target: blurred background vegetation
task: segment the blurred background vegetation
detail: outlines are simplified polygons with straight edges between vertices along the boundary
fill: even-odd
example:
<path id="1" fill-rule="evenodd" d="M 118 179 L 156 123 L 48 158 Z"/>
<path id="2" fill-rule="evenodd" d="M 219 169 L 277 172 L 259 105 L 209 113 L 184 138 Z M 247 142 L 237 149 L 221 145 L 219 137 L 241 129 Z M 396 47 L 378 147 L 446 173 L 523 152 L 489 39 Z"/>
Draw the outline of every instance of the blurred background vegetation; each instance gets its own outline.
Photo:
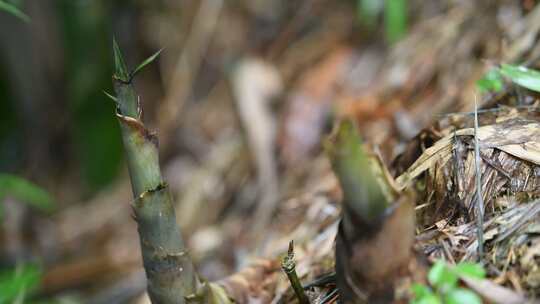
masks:
<path id="1" fill-rule="evenodd" d="M 69 194 L 89 196 L 109 184 L 118 173 L 122 159 L 118 128 L 113 115 L 113 104 L 105 101 L 103 90 L 111 91 L 111 37 L 115 34 L 126 52 L 129 63 L 133 64 L 156 49 L 156 45 L 150 45 L 144 32 L 152 31 L 142 15 L 156 13 L 175 14 L 163 11 L 171 6 L 164 1 L 124 0 L 57 0 L 39 1 L 5 0 L 5 2 L 19 8 L 32 18 L 25 23 L 3 11 L 0 16 L 0 97 L 0 171 L 20 173 L 50 187 L 54 187 L 59 179 L 70 183 Z M 406 0 L 390 1 L 386 8 L 382 1 L 360 0 L 350 2 L 358 11 L 359 19 L 369 28 L 375 27 L 377 17 L 384 10 L 388 41 L 394 41 L 404 34 L 406 27 Z M 161 81 L 158 71 L 154 66 L 154 71 L 147 73 L 144 80 L 155 91 L 142 93 L 157 97 L 162 96 Z M 260 27 L 272 20 L 274 12 L 261 13 Z M 270 10 L 281 5 L 266 5 Z"/>
<path id="2" fill-rule="evenodd" d="M 147 51 L 138 34 L 137 16 L 143 9 L 150 9 L 150 0 L 146 5 L 140 1 L 9 1 L 14 5 L 19 6 L 30 16 L 31 21 L 25 22 L 2 13 L 0 20 L 1 51 L 0 66 L 0 93 L 2 97 L 0 113 L 0 170 L 20 173 L 50 187 L 59 179 L 69 181 L 74 192 L 88 196 L 110 183 L 118 173 L 122 156 L 117 124 L 113 115 L 113 104 L 105 99 L 102 91 L 111 88 L 111 38 L 114 32 L 129 50 L 130 59 L 136 59 Z"/>
<path id="3" fill-rule="evenodd" d="M 111 45 L 113 35 L 117 36 L 126 51 L 130 63 L 136 62 L 153 49 L 143 42 L 139 20 L 140 15 L 149 10 L 161 10 L 161 1 L 100 0 L 96 1 L 78 0 L 31 1 L 7 0 L 1 4 L 6 10 L 0 10 L 0 172 L 11 173 L 0 176 L 0 200 L 9 196 L 42 210 L 50 211 L 54 201 L 56 211 L 69 206 L 71 202 L 84 201 L 112 183 L 119 173 L 123 162 L 121 141 L 112 102 L 105 97 L 102 90 L 111 91 L 112 60 Z M 45 262 L 28 252 L 17 252 L 0 259 L 0 303 L 23 302 L 25 294 L 36 289 L 42 269 L 32 264 Z M 146 70 L 147 81 L 154 83 L 155 94 L 160 94 L 160 81 L 156 67 Z M 7 243 L 7 236 L 0 241 Z M 14 7 L 21 11 L 10 10 Z M 9 219 L 1 219 L 7 223 Z"/>

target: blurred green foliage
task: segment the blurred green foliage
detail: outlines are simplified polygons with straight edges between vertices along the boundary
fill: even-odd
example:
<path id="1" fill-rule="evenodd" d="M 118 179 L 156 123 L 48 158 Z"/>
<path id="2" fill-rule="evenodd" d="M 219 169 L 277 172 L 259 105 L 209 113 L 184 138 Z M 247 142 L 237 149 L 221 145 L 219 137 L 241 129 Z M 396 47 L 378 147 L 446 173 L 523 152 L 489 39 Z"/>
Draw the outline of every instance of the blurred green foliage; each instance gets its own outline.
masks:
<path id="1" fill-rule="evenodd" d="M 57 4 L 57 10 L 61 18 L 66 58 L 67 94 L 74 123 L 74 140 L 83 175 L 89 187 L 90 191 L 94 191 L 106 185 L 113 179 L 117 172 L 122 158 L 120 134 L 113 112 L 114 106 L 102 93 L 102 89 L 110 86 L 110 77 L 112 69 L 112 64 L 110 60 L 111 26 L 108 22 L 111 18 L 111 6 L 113 1 L 85 1 L 59 0 Z"/>
<path id="2" fill-rule="evenodd" d="M 35 304 L 75 304 L 84 303 L 84 301 L 78 296 L 69 293 L 53 297 L 54 298 L 42 298 L 38 295 L 43 275 L 41 267 L 35 264 L 27 263 L 22 263 L 15 267 L 8 269 L 0 269 L 0 304 L 20 304 L 24 303 Z"/>
<path id="3" fill-rule="evenodd" d="M 371 29 L 376 25 L 377 19 L 382 11 L 385 3 L 381 0 L 357 0 L 357 12 L 359 20 L 365 25 Z"/>
<path id="4" fill-rule="evenodd" d="M 503 80 L 501 75 L 498 69 L 491 69 L 480 79 L 475 83 L 477 87 L 482 93 L 490 91 L 496 92 L 500 92 L 502 90 L 503 86 Z"/>
<path id="5" fill-rule="evenodd" d="M 53 199 L 48 192 L 27 180 L 17 176 L 6 174 L 0 174 L 0 202 L 2 202 L 5 198 L 9 196 L 15 199 L 19 202 L 28 204 L 32 207 L 45 212 L 50 212 L 54 207 Z M 2 217 L 2 205 L 0 205 L 0 220 Z"/>
<path id="6" fill-rule="evenodd" d="M 129 8 L 132 2 L 119 0 L 112 1 L 104 0 L 89 1 L 81 0 L 56 0 L 47 3 L 55 17 L 55 26 L 46 29 L 56 31 L 61 40 L 59 45 L 55 47 L 63 51 L 62 61 L 54 67 L 63 69 L 64 83 L 51 83 L 53 87 L 62 89 L 53 98 L 63 99 L 58 104 L 68 106 L 51 112 L 70 117 L 67 132 L 70 138 L 63 138 L 60 144 L 70 148 L 66 151 L 75 153 L 66 155 L 65 163 L 60 165 L 60 172 L 64 171 L 68 177 L 71 165 L 74 160 L 81 173 L 85 194 L 91 194 L 109 184 L 118 173 L 122 159 L 120 134 L 114 115 L 114 105 L 102 94 L 102 90 L 110 87 L 110 76 L 112 72 L 111 52 L 110 51 L 113 23 L 118 21 L 114 18 L 119 4 Z M 15 80 L 7 67 L 1 64 L 7 58 L 0 58 L 0 95 L 2 99 L 0 103 L 0 170 L 15 172 L 22 172 L 26 167 L 25 161 L 33 161 L 28 156 L 24 127 L 27 123 L 28 116 L 21 115 L 20 105 L 21 101 L 14 98 L 17 94 L 10 92 L 14 87 L 10 82 Z M 22 0 L 0 0 L 10 8 L 25 7 L 26 2 Z M 1 18 L 13 18 L 5 14 Z M 36 39 L 31 36 L 20 39 Z M 39 95 L 34 102 L 40 102 Z M 50 144 L 59 144 L 51 140 Z M 54 121 L 55 117 L 46 118 Z"/>
<path id="7" fill-rule="evenodd" d="M 490 70 L 480 79 L 476 83 L 478 89 L 482 92 L 492 91 L 499 92 L 503 89 L 503 75 L 516 84 L 523 87 L 536 92 L 540 92 L 540 73 L 539 71 L 522 66 L 518 66 L 506 64 L 501 64 L 501 66 Z"/>
<path id="8" fill-rule="evenodd" d="M 386 40 L 391 43 L 394 43 L 401 39 L 407 33 L 407 18 L 408 14 L 407 7 L 407 0 L 357 0 L 357 14 L 360 22 L 371 30 L 373 30 L 376 26 L 378 17 L 383 13 L 384 15 L 384 28 Z"/>
<path id="9" fill-rule="evenodd" d="M 517 66 L 506 64 L 502 64 L 499 70 L 502 75 L 509 78 L 513 82 L 519 85 L 528 89 L 536 92 L 540 92 L 540 72 L 533 69 L 530 69 L 523 66 Z"/>
<path id="10" fill-rule="evenodd" d="M 17 7 L 16 3 L 13 3 L 14 1 L 11 2 L 0 0 L 0 11 L 4 11 L 22 20 L 22 21 L 29 22 L 30 18 Z M 20 1 L 15 1 L 18 2 Z"/>
<path id="11" fill-rule="evenodd" d="M 407 0 L 386 0 L 385 3 L 384 17 L 385 25 L 385 34 L 387 39 L 390 43 L 394 43 L 401 39 L 406 33 L 407 29 Z"/>
<path id="12" fill-rule="evenodd" d="M 0 170 L 5 170 L 12 166 L 16 161 L 21 153 L 20 148 L 21 150 L 23 138 L 21 130 L 18 126 L 18 120 L 14 106 L 13 98 L 8 85 L 9 84 L 9 80 L 7 76 L 6 69 L 0 63 L 0 96 L 2 96 L 3 100 L 0 104 L 0 161 Z"/>
<path id="13" fill-rule="evenodd" d="M 42 276 L 42 272 L 37 266 L 29 264 L 21 265 L 9 270 L 0 271 L 0 304 L 9 303 L 26 303 L 25 298 L 37 290 Z"/>
<path id="14" fill-rule="evenodd" d="M 412 289 L 415 298 L 411 302 L 411 304 L 481 304 L 482 302 L 479 296 L 471 290 L 457 286 L 460 278 L 461 277 L 467 277 L 479 279 L 484 279 L 486 274 L 484 269 L 481 265 L 467 262 L 460 263 L 454 266 L 449 266 L 443 260 L 438 260 L 432 267 L 428 274 L 428 280 L 431 287 L 420 284 L 413 284 Z"/>

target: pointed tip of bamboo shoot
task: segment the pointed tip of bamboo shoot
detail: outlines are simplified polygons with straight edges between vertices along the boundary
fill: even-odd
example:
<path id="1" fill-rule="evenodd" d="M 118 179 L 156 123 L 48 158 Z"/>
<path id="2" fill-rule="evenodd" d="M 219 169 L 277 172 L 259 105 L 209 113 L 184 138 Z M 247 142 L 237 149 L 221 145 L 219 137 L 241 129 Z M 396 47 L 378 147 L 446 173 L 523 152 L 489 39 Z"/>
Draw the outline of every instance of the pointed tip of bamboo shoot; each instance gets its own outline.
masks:
<path id="1" fill-rule="evenodd" d="M 355 123 L 352 120 L 348 119 L 339 122 L 333 129 L 331 134 L 327 138 L 324 143 L 324 148 L 331 160 L 337 157 L 342 154 L 355 153 L 362 143 L 361 138 Z"/>
<path id="2" fill-rule="evenodd" d="M 343 191 L 343 202 L 345 206 L 344 210 L 350 210 L 356 212 L 354 213 L 368 223 L 378 220 L 390 203 L 384 192 L 383 187 L 379 182 L 373 167 L 373 161 L 369 159 L 371 157 L 364 149 L 360 135 L 354 121 L 350 120 L 342 120 L 336 127 L 325 143 L 325 149 L 331 162 L 335 173 L 339 181 Z"/>
<path id="3" fill-rule="evenodd" d="M 114 77 L 119 80 L 125 82 L 129 82 L 130 78 L 129 72 L 128 71 L 127 66 L 123 58 L 122 54 L 115 38 L 113 36 L 113 50 L 114 54 L 115 68 Z"/>
<path id="4" fill-rule="evenodd" d="M 116 101 L 118 113 L 137 119 L 141 119 L 141 111 L 138 97 L 131 84 L 133 76 L 128 70 L 120 49 L 114 37 L 113 40 L 113 48 L 115 67 L 113 78 L 114 87 L 116 95 Z"/>

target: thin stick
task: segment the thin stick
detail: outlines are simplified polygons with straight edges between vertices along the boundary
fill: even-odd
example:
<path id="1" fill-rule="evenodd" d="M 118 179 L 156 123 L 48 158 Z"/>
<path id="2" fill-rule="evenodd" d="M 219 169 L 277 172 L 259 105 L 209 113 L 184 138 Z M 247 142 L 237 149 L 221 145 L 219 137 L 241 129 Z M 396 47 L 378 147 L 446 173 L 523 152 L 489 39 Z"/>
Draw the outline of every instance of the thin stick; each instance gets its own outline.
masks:
<path id="1" fill-rule="evenodd" d="M 478 260 L 481 261 L 483 254 L 483 231 L 484 209 L 484 203 L 482 195 L 481 175 L 480 164 L 480 157 L 479 140 L 477 132 L 478 130 L 478 117 L 477 100 L 475 95 L 474 127 L 474 131 L 475 145 L 474 143 L 475 153 L 476 188 L 477 202 L 477 226 L 478 256 Z"/>
<path id="2" fill-rule="evenodd" d="M 331 291 L 328 295 L 321 300 L 320 304 L 325 304 L 330 303 L 330 301 L 335 299 L 338 294 L 339 290 L 340 289 L 336 288 L 335 289 Z"/>
<path id="3" fill-rule="evenodd" d="M 505 106 L 494 108 L 484 109 L 476 111 L 470 112 L 455 112 L 449 113 L 439 114 L 436 116 L 442 117 L 446 117 L 459 115 L 464 116 L 474 116 L 476 112 L 477 113 L 479 114 L 492 113 L 509 110 L 516 109 L 523 110 L 536 111 L 540 111 L 540 107 L 536 105 L 518 105 L 513 107 Z"/>
<path id="4" fill-rule="evenodd" d="M 294 244 L 292 239 L 289 244 L 288 254 L 284 258 L 282 262 L 282 270 L 286 273 L 288 277 L 292 287 L 298 299 L 300 304 L 309 304 L 309 300 L 305 293 L 303 288 L 298 277 L 295 269 L 294 252 Z"/>

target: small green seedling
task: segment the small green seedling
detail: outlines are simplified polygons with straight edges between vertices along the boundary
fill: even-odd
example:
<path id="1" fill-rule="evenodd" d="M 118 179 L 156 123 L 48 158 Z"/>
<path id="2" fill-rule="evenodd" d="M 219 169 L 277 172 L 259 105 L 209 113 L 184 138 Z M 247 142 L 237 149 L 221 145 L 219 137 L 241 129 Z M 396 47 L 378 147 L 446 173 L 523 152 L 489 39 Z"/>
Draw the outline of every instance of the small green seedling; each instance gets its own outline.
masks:
<path id="1" fill-rule="evenodd" d="M 485 277 L 485 271 L 481 265 L 472 263 L 460 263 L 454 266 L 449 266 L 443 261 L 439 260 L 433 265 L 428 274 L 428 279 L 430 286 L 415 283 L 412 287 L 412 291 L 414 295 L 414 299 L 409 303 L 414 304 L 481 304 L 482 302 L 480 297 L 470 289 L 463 288 L 458 286 L 459 277 L 468 277 L 482 279 Z"/>
<path id="2" fill-rule="evenodd" d="M 519 85 L 528 89 L 536 92 L 540 92 L 540 72 L 533 69 L 530 69 L 523 66 L 515 66 L 506 64 L 502 64 L 499 70 L 502 75 L 509 78 L 513 82 Z"/>
<path id="3" fill-rule="evenodd" d="M 503 88 L 503 76 L 506 77 L 516 84 L 523 87 L 536 92 L 540 92 L 540 72 L 523 66 L 517 66 L 506 64 L 501 64 L 499 68 L 494 68 L 489 71 L 480 79 L 476 83 L 477 88 L 482 92 L 492 91 L 495 92 L 500 92 Z"/>
<path id="4" fill-rule="evenodd" d="M 491 69 L 480 79 L 476 82 L 476 86 L 482 93 L 491 91 L 494 92 L 500 92 L 503 88 L 503 79 L 498 69 Z"/>

